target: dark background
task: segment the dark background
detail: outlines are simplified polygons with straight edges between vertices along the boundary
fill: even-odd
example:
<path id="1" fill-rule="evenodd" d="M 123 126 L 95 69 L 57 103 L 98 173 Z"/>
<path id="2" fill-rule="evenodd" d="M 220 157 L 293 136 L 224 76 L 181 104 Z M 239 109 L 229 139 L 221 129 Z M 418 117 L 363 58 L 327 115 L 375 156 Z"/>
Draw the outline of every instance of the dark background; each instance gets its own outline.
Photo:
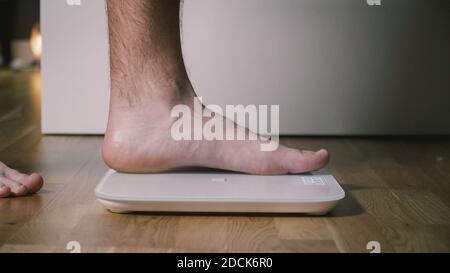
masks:
<path id="1" fill-rule="evenodd" d="M 39 21 L 40 11 L 39 5 L 40 1 L 38 0 L 0 0 L 0 35 L 2 55 L 4 59 L 4 65 L 8 64 L 11 60 L 11 54 L 10 45 L 12 40 L 29 39 L 31 33 L 31 29 L 34 24 Z"/>

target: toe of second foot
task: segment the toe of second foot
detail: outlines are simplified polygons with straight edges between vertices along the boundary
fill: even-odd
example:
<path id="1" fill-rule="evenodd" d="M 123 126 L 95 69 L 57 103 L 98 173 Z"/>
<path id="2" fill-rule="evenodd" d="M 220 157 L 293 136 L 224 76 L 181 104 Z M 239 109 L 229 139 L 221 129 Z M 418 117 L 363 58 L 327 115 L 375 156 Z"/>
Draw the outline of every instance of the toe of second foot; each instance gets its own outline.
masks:
<path id="1" fill-rule="evenodd" d="M 20 197 L 25 196 L 29 193 L 29 191 L 27 187 L 23 185 L 19 185 L 14 187 L 11 189 L 11 194 L 16 197 Z"/>
<path id="2" fill-rule="evenodd" d="M 10 196 L 11 195 L 11 191 L 9 187 L 3 185 L 1 186 L 0 187 L 0 198 L 5 198 Z"/>
<path id="3" fill-rule="evenodd" d="M 34 173 L 24 178 L 21 182 L 23 186 L 27 189 L 27 193 L 30 194 L 34 193 L 38 191 L 42 188 L 44 182 L 42 176 L 38 174 Z"/>

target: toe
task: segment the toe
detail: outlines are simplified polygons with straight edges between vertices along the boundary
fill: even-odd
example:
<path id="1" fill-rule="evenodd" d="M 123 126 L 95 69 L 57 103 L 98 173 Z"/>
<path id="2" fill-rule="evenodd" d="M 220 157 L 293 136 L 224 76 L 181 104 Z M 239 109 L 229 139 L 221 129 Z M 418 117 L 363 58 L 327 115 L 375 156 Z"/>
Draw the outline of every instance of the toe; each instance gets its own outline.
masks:
<path id="1" fill-rule="evenodd" d="M 41 175 L 34 173 L 28 176 L 13 169 L 7 167 L 4 172 L 6 177 L 13 181 L 17 182 L 27 188 L 27 192 L 28 194 L 32 194 L 38 191 L 42 188 L 43 184 L 43 179 Z"/>
<path id="2" fill-rule="evenodd" d="M 28 193 L 31 194 L 38 192 L 42 187 L 44 182 L 42 176 L 38 174 L 34 173 L 29 176 L 25 176 L 18 182 L 20 183 L 26 187 L 29 191 Z"/>
<path id="3" fill-rule="evenodd" d="M 303 152 L 297 151 L 295 160 L 293 160 L 289 167 L 290 173 L 303 173 L 318 170 L 324 167 L 328 164 L 330 158 L 329 154 L 327 150 L 322 149 L 316 152 L 302 151 Z"/>
<path id="4" fill-rule="evenodd" d="M 10 190 L 11 192 L 11 196 L 19 197 L 28 194 L 28 190 L 26 186 L 25 186 L 20 183 L 8 178 L 4 177 L 0 177 L 0 182 L 7 186 Z"/>
<path id="5" fill-rule="evenodd" d="M 11 191 L 9 187 L 1 183 L 0 184 L 0 198 L 5 198 L 10 196 L 11 195 Z"/>
<path id="6" fill-rule="evenodd" d="M 17 184 L 16 186 L 12 187 L 11 188 L 12 195 L 16 197 L 21 197 L 26 196 L 29 192 L 28 188 L 25 186 L 21 184 L 16 182 Z"/>
<path id="7" fill-rule="evenodd" d="M 322 166 L 322 167 L 326 166 L 329 162 L 330 160 L 330 156 L 329 152 L 325 149 L 322 149 L 316 152 L 315 153 L 316 158 L 317 158 Z"/>

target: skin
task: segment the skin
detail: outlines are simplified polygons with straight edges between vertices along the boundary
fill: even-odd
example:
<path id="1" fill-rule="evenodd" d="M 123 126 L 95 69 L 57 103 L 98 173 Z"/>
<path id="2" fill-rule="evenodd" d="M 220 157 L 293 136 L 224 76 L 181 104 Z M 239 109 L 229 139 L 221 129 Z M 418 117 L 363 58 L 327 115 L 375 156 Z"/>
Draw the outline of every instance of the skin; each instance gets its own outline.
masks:
<path id="1" fill-rule="evenodd" d="M 43 185 L 43 178 L 38 174 L 34 174 L 28 175 L 20 173 L 17 171 L 8 167 L 4 163 L 0 162 L 0 198 L 15 197 L 20 197 L 35 193 L 41 189 Z"/>
<path id="2" fill-rule="evenodd" d="M 171 136 L 171 127 L 175 121 L 170 114 L 171 109 L 179 103 L 193 107 L 195 92 L 187 75 L 182 56 L 179 19 L 180 0 L 136 0 L 132 1 L 108 0 L 110 40 L 111 86 L 111 97 L 109 121 L 103 148 L 103 156 L 105 161 L 111 168 L 121 172 L 144 173 L 164 171 L 187 167 L 204 167 L 222 169 L 254 174 L 274 174 L 301 173 L 319 169 L 325 166 L 329 160 L 329 154 L 325 149 L 316 152 L 293 149 L 281 145 L 275 152 L 261 152 L 261 141 L 250 140 L 240 141 L 186 141 L 175 141 Z M 247 130 L 222 117 L 225 127 L 232 127 L 238 130 Z"/>
<path id="3" fill-rule="evenodd" d="M 209 141 L 175 141 L 171 136 L 171 128 L 176 120 L 171 117 L 171 110 L 175 105 L 183 104 L 193 108 L 196 95 L 187 74 L 182 56 L 179 19 L 180 0 L 108 0 L 111 77 L 111 95 L 108 125 L 103 146 L 103 158 L 108 166 L 120 172 L 145 173 L 168 171 L 188 167 L 203 167 L 230 170 L 252 174 L 282 174 L 307 172 L 323 168 L 329 162 L 329 153 L 323 149 L 317 152 L 296 150 L 282 145 L 276 150 L 271 152 L 261 152 L 261 140 L 225 141 L 221 140 Z M 39 191 L 43 184 L 43 179 L 39 174 L 26 175 L 10 168 L 0 162 L 0 198 L 25 196 Z M 224 127 L 245 131 L 246 136 L 253 133 L 220 116 L 223 120 Z M 209 118 L 203 118 L 205 123 Z"/>

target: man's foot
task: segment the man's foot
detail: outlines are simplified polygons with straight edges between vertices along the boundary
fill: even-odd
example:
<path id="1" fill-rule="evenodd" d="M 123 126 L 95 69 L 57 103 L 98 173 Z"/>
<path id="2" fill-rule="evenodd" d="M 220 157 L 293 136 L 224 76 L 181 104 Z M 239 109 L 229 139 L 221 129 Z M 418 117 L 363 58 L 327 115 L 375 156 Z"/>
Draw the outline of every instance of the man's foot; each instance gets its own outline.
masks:
<path id="1" fill-rule="evenodd" d="M 15 170 L 10 168 L 1 162 L 0 163 L 0 198 L 15 197 L 19 197 L 29 195 L 38 192 L 42 188 L 43 184 L 43 178 L 38 174 L 25 175 Z"/>
<path id="2" fill-rule="evenodd" d="M 186 167 L 205 167 L 229 170 L 255 174 L 273 174 L 300 173 L 319 169 L 326 165 L 329 159 L 328 151 L 322 150 L 317 152 L 301 151 L 283 146 L 272 152 L 262 152 L 260 141 L 210 141 L 206 140 L 194 141 L 175 141 L 171 135 L 171 128 L 175 121 L 171 116 L 173 105 L 184 104 L 193 108 L 195 94 L 185 68 L 181 46 L 179 17 L 180 0 L 159 1 L 153 0 L 138 0 L 132 1 L 108 0 L 108 16 L 110 41 L 111 89 L 110 115 L 103 148 L 103 156 L 106 163 L 113 169 L 123 172 L 151 172 L 166 171 Z M 234 123 L 226 121 L 226 127 L 237 127 Z"/>
<path id="3" fill-rule="evenodd" d="M 155 101 L 155 97 L 150 104 L 135 103 L 131 106 L 112 102 L 110 112 L 109 123 L 103 149 L 104 160 L 111 168 L 121 172 L 139 173 L 167 171 L 185 167 L 204 167 L 220 169 L 256 174 L 275 174 L 302 173 L 320 169 L 329 162 L 329 154 L 325 149 L 315 152 L 293 149 L 280 145 L 276 151 L 270 152 L 261 151 L 261 141 L 248 140 L 238 141 L 215 140 L 211 141 L 205 140 L 187 140 L 175 141 L 171 135 L 171 127 L 175 121 L 170 115 L 170 111 L 175 104 L 183 104 L 192 106 L 193 95 L 188 100 L 169 103 L 165 100 Z M 225 127 L 233 127 L 240 130 L 245 130 L 229 120 L 224 118 Z M 193 91 L 184 93 L 193 94 Z"/>

